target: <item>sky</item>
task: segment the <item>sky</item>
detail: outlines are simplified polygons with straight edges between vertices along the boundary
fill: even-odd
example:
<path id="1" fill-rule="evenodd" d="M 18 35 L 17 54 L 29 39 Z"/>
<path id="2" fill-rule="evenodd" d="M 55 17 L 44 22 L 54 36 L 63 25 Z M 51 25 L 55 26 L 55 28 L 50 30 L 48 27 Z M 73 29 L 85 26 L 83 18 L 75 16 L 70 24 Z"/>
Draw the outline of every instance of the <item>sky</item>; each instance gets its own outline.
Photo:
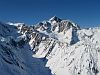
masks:
<path id="1" fill-rule="evenodd" d="M 30 25 L 35 24 L 42 21 L 47 20 L 54 16 L 56 16 L 62 19 L 68 19 L 78 24 L 82 27 L 91 27 L 100 26 L 100 0 L 0 0 L 0 21 L 3 22 L 23 22 Z"/>

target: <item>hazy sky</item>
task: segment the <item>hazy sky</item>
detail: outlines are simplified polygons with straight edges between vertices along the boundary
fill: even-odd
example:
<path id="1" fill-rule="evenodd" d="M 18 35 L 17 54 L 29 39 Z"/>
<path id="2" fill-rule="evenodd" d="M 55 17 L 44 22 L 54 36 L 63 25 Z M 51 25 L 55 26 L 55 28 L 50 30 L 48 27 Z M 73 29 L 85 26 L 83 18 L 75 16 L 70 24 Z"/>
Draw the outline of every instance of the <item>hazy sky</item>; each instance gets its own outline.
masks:
<path id="1" fill-rule="evenodd" d="M 14 21 L 19 22 L 25 22 L 27 24 L 35 24 L 39 22 L 40 21 L 47 20 L 53 16 L 55 15 L 63 19 L 69 19 L 83 27 L 98 26 L 100 26 L 100 0 L 0 0 L 0 21 L 6 22 L 9 21 L 16 22 Z"/>

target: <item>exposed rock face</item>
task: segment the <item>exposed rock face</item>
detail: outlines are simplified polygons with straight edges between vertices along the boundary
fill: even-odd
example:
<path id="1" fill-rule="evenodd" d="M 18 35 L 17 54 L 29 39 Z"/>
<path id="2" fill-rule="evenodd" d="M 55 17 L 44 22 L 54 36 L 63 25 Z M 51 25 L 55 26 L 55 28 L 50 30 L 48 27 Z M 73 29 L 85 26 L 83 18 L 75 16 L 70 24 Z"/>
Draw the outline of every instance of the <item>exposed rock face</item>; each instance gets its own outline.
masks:
<path id="1" fill-rule="evenodd" d="M 6 75 L 8 72 L 8 75 L 51 75 L 52 72 L 53 75 L 100 75 L 100 51 L 100 28 L 94 28 L 82 29 L 76 24 L 68 20 L 63 20 L 55 16 L 48 21 L 44 21 L 34 26 L 27 26 L 23 23 L 18 23 L 12 24 L 14 23 L 5 24 L 1 24 L 0 27 L 1 28 L 0 31 L 0 60 L 1 60 L 0 64 L 0 68 L 2 69 L 0 72 L 4 75 Z M 10 68 L 12 68 L 12 70 L 7 70 Z M 50 69 L 51 70 L 51 74 L 50 71 Z M 4 65 L 4 69 L 3 67 Z"/>

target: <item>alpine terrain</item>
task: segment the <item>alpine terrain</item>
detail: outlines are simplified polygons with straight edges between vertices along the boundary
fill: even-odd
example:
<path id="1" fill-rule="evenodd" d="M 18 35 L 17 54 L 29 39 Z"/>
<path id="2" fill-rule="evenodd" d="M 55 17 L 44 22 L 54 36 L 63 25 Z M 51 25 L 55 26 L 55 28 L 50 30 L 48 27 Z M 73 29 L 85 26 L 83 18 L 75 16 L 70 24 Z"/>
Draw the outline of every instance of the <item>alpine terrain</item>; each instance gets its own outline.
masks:
<path id="1" fill-rule="evenodd" d="M 55 16 L 53 17 L 47 21 L 44 21 L 39 23 L 35 25 L 27 25 L 23 23 L 4 23 L 0 22 L 0 75 L 100 75 L 100 27 L 90 28 L 82 28 L 77 24 L 76 24 L 69 20 L 64 20 Z"/>

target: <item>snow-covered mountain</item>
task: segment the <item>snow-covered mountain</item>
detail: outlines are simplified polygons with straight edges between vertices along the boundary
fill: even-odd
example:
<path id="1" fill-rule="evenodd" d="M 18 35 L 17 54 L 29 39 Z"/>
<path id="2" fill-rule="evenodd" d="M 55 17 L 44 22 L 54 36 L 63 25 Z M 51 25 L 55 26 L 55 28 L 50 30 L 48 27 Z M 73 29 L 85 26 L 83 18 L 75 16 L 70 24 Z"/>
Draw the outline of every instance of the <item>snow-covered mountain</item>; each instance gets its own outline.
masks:
<path id="1" fill-rule="evenodd" d="M 41 22 L 36 25 L 29 26 L 23 23 L 5 23 L 5 24 L 0 22 L 0 75 L 100 75 L 100 31 L 100 27 L 91 28 L 83 29 L 85 28 L 80 28 L 79 25 L 76 24 L 69 20 L 63 20 L 55 16 L 53 17 L 47 21 L 45 21 Z"/>

